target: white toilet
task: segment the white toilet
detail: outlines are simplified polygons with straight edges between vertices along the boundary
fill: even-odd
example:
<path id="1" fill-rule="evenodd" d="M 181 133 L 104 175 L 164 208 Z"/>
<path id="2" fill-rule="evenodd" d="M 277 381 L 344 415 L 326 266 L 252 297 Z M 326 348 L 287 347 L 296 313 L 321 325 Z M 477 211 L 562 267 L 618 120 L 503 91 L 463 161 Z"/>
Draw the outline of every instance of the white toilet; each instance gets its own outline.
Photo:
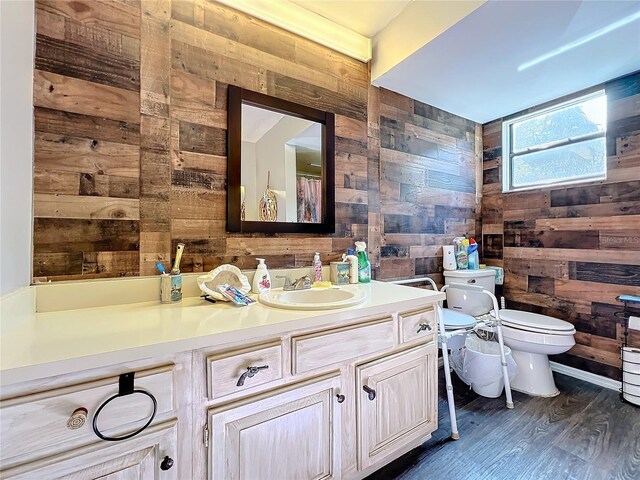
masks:
<path id="1" fill-rule="evenodd" d="M 560 393 L 554 381 L 547 355 L 564 353 L 575 345 L 574 335 L 576 331 L 571 323 L 544 315 L 514 310 L 505 309 L 499 311 L 505 345 L 511 348 L 514 359 L 518 367 L 518 372 L 511 385 L 512 389 L 534 396 L 552 397 Z M 448 308 L 463 313 L 478 316 L 490 313 L 493 308 L 487 296 L 479 293 L 461 290 L 450 289 L 446 291 Z M 444 271 L 445 283 L 451 285 L 458 283 L 482 286 L 493 294 L 495 290 L 495 273 L 492 269 Z"/>

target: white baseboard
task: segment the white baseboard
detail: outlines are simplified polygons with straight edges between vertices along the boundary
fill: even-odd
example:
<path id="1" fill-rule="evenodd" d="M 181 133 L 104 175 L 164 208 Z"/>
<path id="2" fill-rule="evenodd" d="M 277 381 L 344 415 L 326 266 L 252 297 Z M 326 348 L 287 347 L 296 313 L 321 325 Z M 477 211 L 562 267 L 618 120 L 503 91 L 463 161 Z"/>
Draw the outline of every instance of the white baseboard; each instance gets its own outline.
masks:
<path id="1" fill-rule="evenodd" d="M 614 390 L 619 392 L 621 388 L 621 382 L 613 379 L 595 374 L 559 363 L 550 361 L 551 370 L 559 373 L 575 378 L 603 387 L 609 389 Z M 441 356 L 438 360 L 438 368 L 443 368 L 443 360 Z"/>
<path id="2" fill-rule="evenodd" d="M 620 391 L 621 387 L 621 382 L 613 379 L 595 374 L 562 364 L 551 361 L 550 363 L 552 371 L 556 372 L 582 380 L 611 390 Z"/>

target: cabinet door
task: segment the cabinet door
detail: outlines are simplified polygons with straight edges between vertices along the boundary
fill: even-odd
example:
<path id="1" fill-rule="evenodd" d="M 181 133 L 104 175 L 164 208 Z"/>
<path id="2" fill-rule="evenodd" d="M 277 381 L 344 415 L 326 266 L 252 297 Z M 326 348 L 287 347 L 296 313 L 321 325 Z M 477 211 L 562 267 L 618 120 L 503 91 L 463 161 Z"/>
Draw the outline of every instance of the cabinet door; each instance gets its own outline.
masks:
<path id="1" fill-rule="evenodd" d="M 359 464 L 360 470 L 369 467 L 388 454 L 404 446 L 409 442 L 425 437 L 437 428 L 437 348 L 434 344 L 414 349 L 357 367 L 357 399 L 359 442 Z"/>
<path id="2" fill-rule="evenodd" d="M 103 442 L 63 453 L 57 456 L 24 465 L 0 472 L 0 477 L 4 479 L 21 480 L 63 479 L 68 480 L 177 480 L 177 437 L 176 420 L 151 427 L 141 435 L 130 440 L 115 443 Z M 160 466 L 167 455 L 175 463 L 165 471 Z M 164 467 L 169 466 L 166 461 Z"/>
<path id="3" fill-rule="evenodd" d="M 281 390 L 243 403 L 236 403 L 225 409 L 213 409 L 208 413 L 211 431 L 209 477 L 218 480 L 226 479 L 267 480 L 333 479 L 340 477 L 340 469 L 341 405 L 337 397 L 340 392 L 340 378 L 335 376 Z"/>

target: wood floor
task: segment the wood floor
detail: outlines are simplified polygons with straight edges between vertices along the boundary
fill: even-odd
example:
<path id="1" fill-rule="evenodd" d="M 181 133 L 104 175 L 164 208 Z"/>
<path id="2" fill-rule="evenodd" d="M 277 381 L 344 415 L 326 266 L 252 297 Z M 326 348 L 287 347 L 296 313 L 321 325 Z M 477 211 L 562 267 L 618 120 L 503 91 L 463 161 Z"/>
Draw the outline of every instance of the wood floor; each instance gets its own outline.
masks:
<path id="1" fill-rule="evenodd" d="M 524 479 L 537 480 L 640 479 L 640 408 L 621 403 L 617 393 L 564 375 L 555 374 L 556 382 L 562 394 L 550 399 L 529 397 L 514 391 L 515 410 L 506 410 L 503 399 L 489 399 L 477 396 L 453 375 L 460 440 L 450 441 L 450 425 L 442 377 L 440 383 L 439 427 L 432 439 L 370 476 L 367 480 L 423 480 L 427 479 L 484 480 L 509 480 Z"/>

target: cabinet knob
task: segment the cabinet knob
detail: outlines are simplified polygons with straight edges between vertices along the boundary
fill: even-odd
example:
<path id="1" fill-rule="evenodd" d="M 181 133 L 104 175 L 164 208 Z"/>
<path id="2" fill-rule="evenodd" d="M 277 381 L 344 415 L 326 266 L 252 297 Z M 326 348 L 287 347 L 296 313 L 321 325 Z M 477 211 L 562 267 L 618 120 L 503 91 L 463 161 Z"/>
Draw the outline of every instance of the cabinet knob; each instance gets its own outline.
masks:
<path id="1" fill-rule="evenodd" d="M 67 428 L 73 430 L 81 428 L 85 424 L 87 417 L 88 411 L 85 407 L 80 407 L 74 410 L 67 422 Z"/>
<path id="2" fill-rule="evenodd" d="M 345 400 L 345 395 L 339 394 L 336 395 L 337 401 L 339 403 L 343 403 Z"/>
<path id="3" fill-rule="evenodd" d="M 363 389 L 368 395 L 368 399 L 372 401 L 375 400 L 376 396 L 376 391 L 364 384 Z"/>
<path id="4" fill-rule="evenodd" d="M 237 382 L 237 386 L 240 387 L 244 385 L 246 378 L 251 378 L 256 375 L 259 371 L 264 370 L 269 368 L 268 364 L 261 366 L 249 366 L 245 372 L 240 376 Z"/>
<path id="5" fill-rule="evenodd" d="M 160 469 L 164 471 L 168 470 L 172 468 L 174 464 L 174 460 L 168 456 L 165 456 L 163 460 L 160 465 Z"/>
<path id="6" fill-rule="evenodd" d="M 426 323 L 420 323 L 419 326 L 419 330 L 418 328 L 417 333 L 419 333 L 426 330 L 431 331 L 432 329 L 431 325 L 430 325 Z"/>

